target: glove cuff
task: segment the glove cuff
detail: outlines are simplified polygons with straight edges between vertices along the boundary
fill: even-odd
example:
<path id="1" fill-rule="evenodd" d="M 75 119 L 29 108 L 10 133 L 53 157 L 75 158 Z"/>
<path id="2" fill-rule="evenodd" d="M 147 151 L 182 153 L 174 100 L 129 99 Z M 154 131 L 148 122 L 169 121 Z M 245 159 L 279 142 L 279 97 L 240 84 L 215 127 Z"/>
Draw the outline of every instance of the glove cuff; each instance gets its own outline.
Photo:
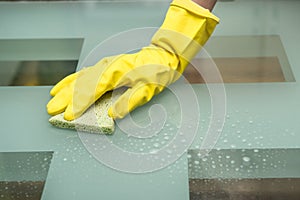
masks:
<path id="1" fill-rule="evenodd" d="M 158 46 L 166 50 L 175 54 L 179 57 L 180 62 L 180 66 L 176 66 L 179 72 L 183 72 L 183 71 L 190 60 L 193 58 L 206 42 L 214 30 L 220 19 L 214 15 L 208 10 L 189 0 L 174 0 L 171 4 L 164 21 L 161 27 L 155 34 L 152 39 L 151 44 Z"/>
<path id="2" fill-rule="evenodd" d="M 175 6 L 180 7 L 189 11 L 197 15 L 200 15 L 207 18 L 210 18 L 216 21 L 217 22 L 219 22 L 219 18 L 211 13 L 208 9 L 206 9 L 201 6 L 190 0 L 175 0 L 169 5 L 171 6 Z"/>

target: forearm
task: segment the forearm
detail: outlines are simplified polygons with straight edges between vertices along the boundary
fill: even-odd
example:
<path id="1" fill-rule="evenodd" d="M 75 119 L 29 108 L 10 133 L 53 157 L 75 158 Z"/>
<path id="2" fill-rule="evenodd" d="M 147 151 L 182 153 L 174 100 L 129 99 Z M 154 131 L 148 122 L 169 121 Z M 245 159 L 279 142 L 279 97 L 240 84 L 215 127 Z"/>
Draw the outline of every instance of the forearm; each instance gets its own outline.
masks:
<path id="1" fill-rule="evenodd" d="M 212 11 L 217 1 L 218 0 L 191 0 L 204 8 L 208 9 L 208 10 Z"/>

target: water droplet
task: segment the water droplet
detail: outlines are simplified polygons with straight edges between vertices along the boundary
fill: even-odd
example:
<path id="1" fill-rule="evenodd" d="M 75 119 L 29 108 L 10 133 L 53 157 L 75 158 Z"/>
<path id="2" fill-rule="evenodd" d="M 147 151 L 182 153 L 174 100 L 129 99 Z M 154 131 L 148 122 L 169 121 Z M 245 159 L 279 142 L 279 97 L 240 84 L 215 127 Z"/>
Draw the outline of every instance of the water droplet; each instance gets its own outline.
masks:
<path id="1" fill-rule="evenodd" d="M 246 142 L 248 140 L 244 139 L 243 138 L 242 142 Z"/>
<path id="2" fill-rule="evenodd" d="M 234 127 L 237 125 L 235 124 L 230 125 L 233 127 Z"/>
<path id="3" fill-rule="evenodd" d="M 254 122 L 251 120 L 249 120 L 249 123 L 252 124 Z"/>
<path id="4" fill-rule="evenodd" d="M 207 158 L 202 158 L 202 161 L 205 161 L 203 162 L 207 161 Z"/>
<path id="5" fill-rule="evenodd" d="M 228 155 L 225 157 L 228 159 L 231 157 Z"/>
<path id="6" fill-rule="evenodd" d="M 251 159 L 249 157 L 245 156 L 242 158 L 244 162 L 249 162 Z"/>
<path id="7" fill-rule="evenodd" d="M 242 132 L 239 130 L 237 130 L 236 133 L 239 134 Z"/>
<path id="8" fill-rule="evenodd" d="M 187 141 L 184 139 L 182 139 L 181 142 L 184 143 Z"/>
<path id="9" fill-rule="evenodd" d="M 236 162 L 233 160 L 231 160 L 230 163 L 233 164 Z"/>
<path id="10" fill-rule="evenodd" d="M 226 143 L 229 141 L 226 139 L 224 139 L 223 142 Z"/>
<path id="11" fill-rule="evenodd" d="M 167 136 L 164 137 L 165 140 L 169 140 L 169 137 Z"/>
<path id="12" fill-rule="evenodd" d="M 189 153 L 187 156 L 187 158 L 191 158 L 192 157 Z"/>
<path id="13" fill-rule="evenodd" d="M 160 146 L 159 143 L 154 143 L 153 146 L 155 147 L 159 147 Z"/>
<path id="14" fill-rule="evenodd" d="M 194 160 L 194 164 L 199 165 L 200 162 L 196 160 L 195 162 Z"/>
<path id="15" fill-rule="evenodd" d="M 257 149 L 252 150 L 256 153 L 258 153 L 260 151 Z"/>
<path id="16" fill-rule="evenodd" d="M 63 161 L 67 161 L 67 158 L 63 158 Z"/>
<path id="17" fill-rule="evenodd" d="M 216 168 L 216 165 L 212 165 L 212 168 Z"/>
<path id="18" fill-rule="evenodd" d="M 152 149 L 152 151 L 151 149 L 149 153 L 151 154 L 155 154 L 159 151 L 156 149 Z"/>

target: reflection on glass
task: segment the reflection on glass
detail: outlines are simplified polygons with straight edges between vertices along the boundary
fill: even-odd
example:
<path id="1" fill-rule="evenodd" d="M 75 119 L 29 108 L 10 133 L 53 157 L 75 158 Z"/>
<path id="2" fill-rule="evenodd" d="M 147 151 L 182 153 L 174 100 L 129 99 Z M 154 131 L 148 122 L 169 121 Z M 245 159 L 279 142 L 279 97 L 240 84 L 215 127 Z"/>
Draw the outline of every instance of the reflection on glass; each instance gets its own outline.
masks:
<path id="1" fill-rule="evenodd" d="M 54 85 L 63 78 L 68 75 L 75 72 L 77 64 L 77 60 L 72 60 L 68 61 L 10 61 L 0 61 L 0 71 L 1 69 L 0 78 L 0 86 L 25 86 L 48 85 Z"/>
<path id="2" fill-rule="evenodd" d="M 83 38 L 47 38 L 43 39 L 0 39 L 0 86 L 23 86 L 46 85 L 53 85 L 69 74 L 75 72 L 83 43 Z"/>
<path id="3" fill-rule="evenodd" d="M 193 61 L 193 65 L 189 65 L 184 73 L 184 75 L 190 83 L 205 83 L 207 82 L 203 77 L 197 70 L 199 65 L 200 69 L 201 73 L 203 70 L 208 71 L 216 65 L 217 66 L 222 77 L 223 83 L 244 83 L 267 82 L 284 82 L 286 81 L 278 59 L 277 57 L 255 57 L 251 58 L 243 57 L 229 58 L 223 57 L 225 58 L 213 58 L 213 62 L 209 59 L 196 59 Z M 220 82 L 217 78 L 214 83 Z M 197 65 L 197 69 L 193 67 Z"/>
<path id="4" fill-rule="evenodd" d="M 299 172 L 298 166 L 299 161 L 298 157 L 299 153 L 299 149 L 228 149 L 212 150 L 208 155 L 204 152 L 197 149 L 192 149 L 188 151 L 188 164 L 190 200 L 199 199 L 236 199 L 240 200 L 249 199 L 299 199 L 300 193 L 300 180 L 297 175 Z"/>
<path id="5" fill-rule="evenodd" d="M 279 35 L 266 35 L 254 36 L 248 35 L 250 36 L 216 36 L 211 38 L 205 46 L 205 50 L 209 53 L 212 58 L 204 57 L 201 53 L 196 56 L 191 65 L 188 66 L 184 73 L 185 78 L 191 83 L 215 83 L 220 82 L 218 78 L 214 80 L 214 77 L 209 77 L 208 82 L 202 74 L 208 74 L 215 65 L 217 66 L 224 83 L 248 83 L 271 82 L 294 82 L 295 79 L 292 71 L 283 45 Z"/>
<path id="6" fill-rule="evenodd" d="M 41 198 L 44 186 L 47 176 L 53 153 L 54 152 L 0 152 L 0 199 L 7 200 L 17 200 L 21 199 L 36 200 Z"/>
<path id="7" fill-rule="evenodd" d="M 234 199 L 239 200 L 248 200 L 253 199 L 257 200 L 262 199 L 281 199 L 298 200 L 300 196 L 300 178 L 265 178 L 261 179 L 257 179 L 190 179 L 189 183 L 190 191 L 190 200 L 202 200 L 215 199 L 230 200 Z"/>

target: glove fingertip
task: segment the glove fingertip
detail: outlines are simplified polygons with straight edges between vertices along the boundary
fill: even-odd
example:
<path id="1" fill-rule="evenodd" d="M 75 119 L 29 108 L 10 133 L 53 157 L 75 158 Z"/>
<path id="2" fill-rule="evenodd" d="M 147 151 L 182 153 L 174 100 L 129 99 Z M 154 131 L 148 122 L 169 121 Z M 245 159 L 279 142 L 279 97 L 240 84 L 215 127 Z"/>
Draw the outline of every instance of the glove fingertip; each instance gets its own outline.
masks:
<path id="1" fill-rule="evenodd" d="M 75 115 L 73 113 L 69 112 L 66 111 L 64 114 L 64 119 L 68 121 L 71 121 L 75 119 Z"/>
<path id="2" fill-rule="evenodd" d="M 64 115 L 64 119 L 68 121 L 71 121 L 75 119 L 76 117 L 75 118 L 75 113 L 74 113 L 72 104 L 69 104 L 65 110 Z"/>
<path id="3" fill-rule="evenodd" d="M 55 96 L 57 93 L 57 88 L 56 90 L 55 85 L 50 91 L 50 95 L 53 96 Z"/>
<path id="4" fill-rule="evenodd" d="M 108 116 L 111 118 L 115 119 L 115 117 L 111 106 L 108 110 Z"/>
<path id="5" fill-rule="evenodd" d="M 46 107 L 48 114 L 53 116 L 61 113 L 62 111 L 63 113 L 64 108 L 58 107 L 57 106 L 53 100 L 54 99 L 50 100 L 46 106 Z"/>
<path id="6" fill-rule="evenodd" d="M 116 110 L 112 105 L 108 110 L 108 116 L 113 119 L 118 119 L 123 118 L 123 117 L 119 115 L 116 111 Z"/>
<path id="7" fill-rule="evenodd" d="M 114 119 L 121 119 L 125 117 L 129 112 L 129 111 L 124 110 L 126 109 L 121 109 L 120 106 L 118 110 L 117 106 L 118 108 L 117 104 L 120 104 L 120 102 L 116 102 L 115 104 L 111 106 L 108 110 L 108 116 Z"/>

